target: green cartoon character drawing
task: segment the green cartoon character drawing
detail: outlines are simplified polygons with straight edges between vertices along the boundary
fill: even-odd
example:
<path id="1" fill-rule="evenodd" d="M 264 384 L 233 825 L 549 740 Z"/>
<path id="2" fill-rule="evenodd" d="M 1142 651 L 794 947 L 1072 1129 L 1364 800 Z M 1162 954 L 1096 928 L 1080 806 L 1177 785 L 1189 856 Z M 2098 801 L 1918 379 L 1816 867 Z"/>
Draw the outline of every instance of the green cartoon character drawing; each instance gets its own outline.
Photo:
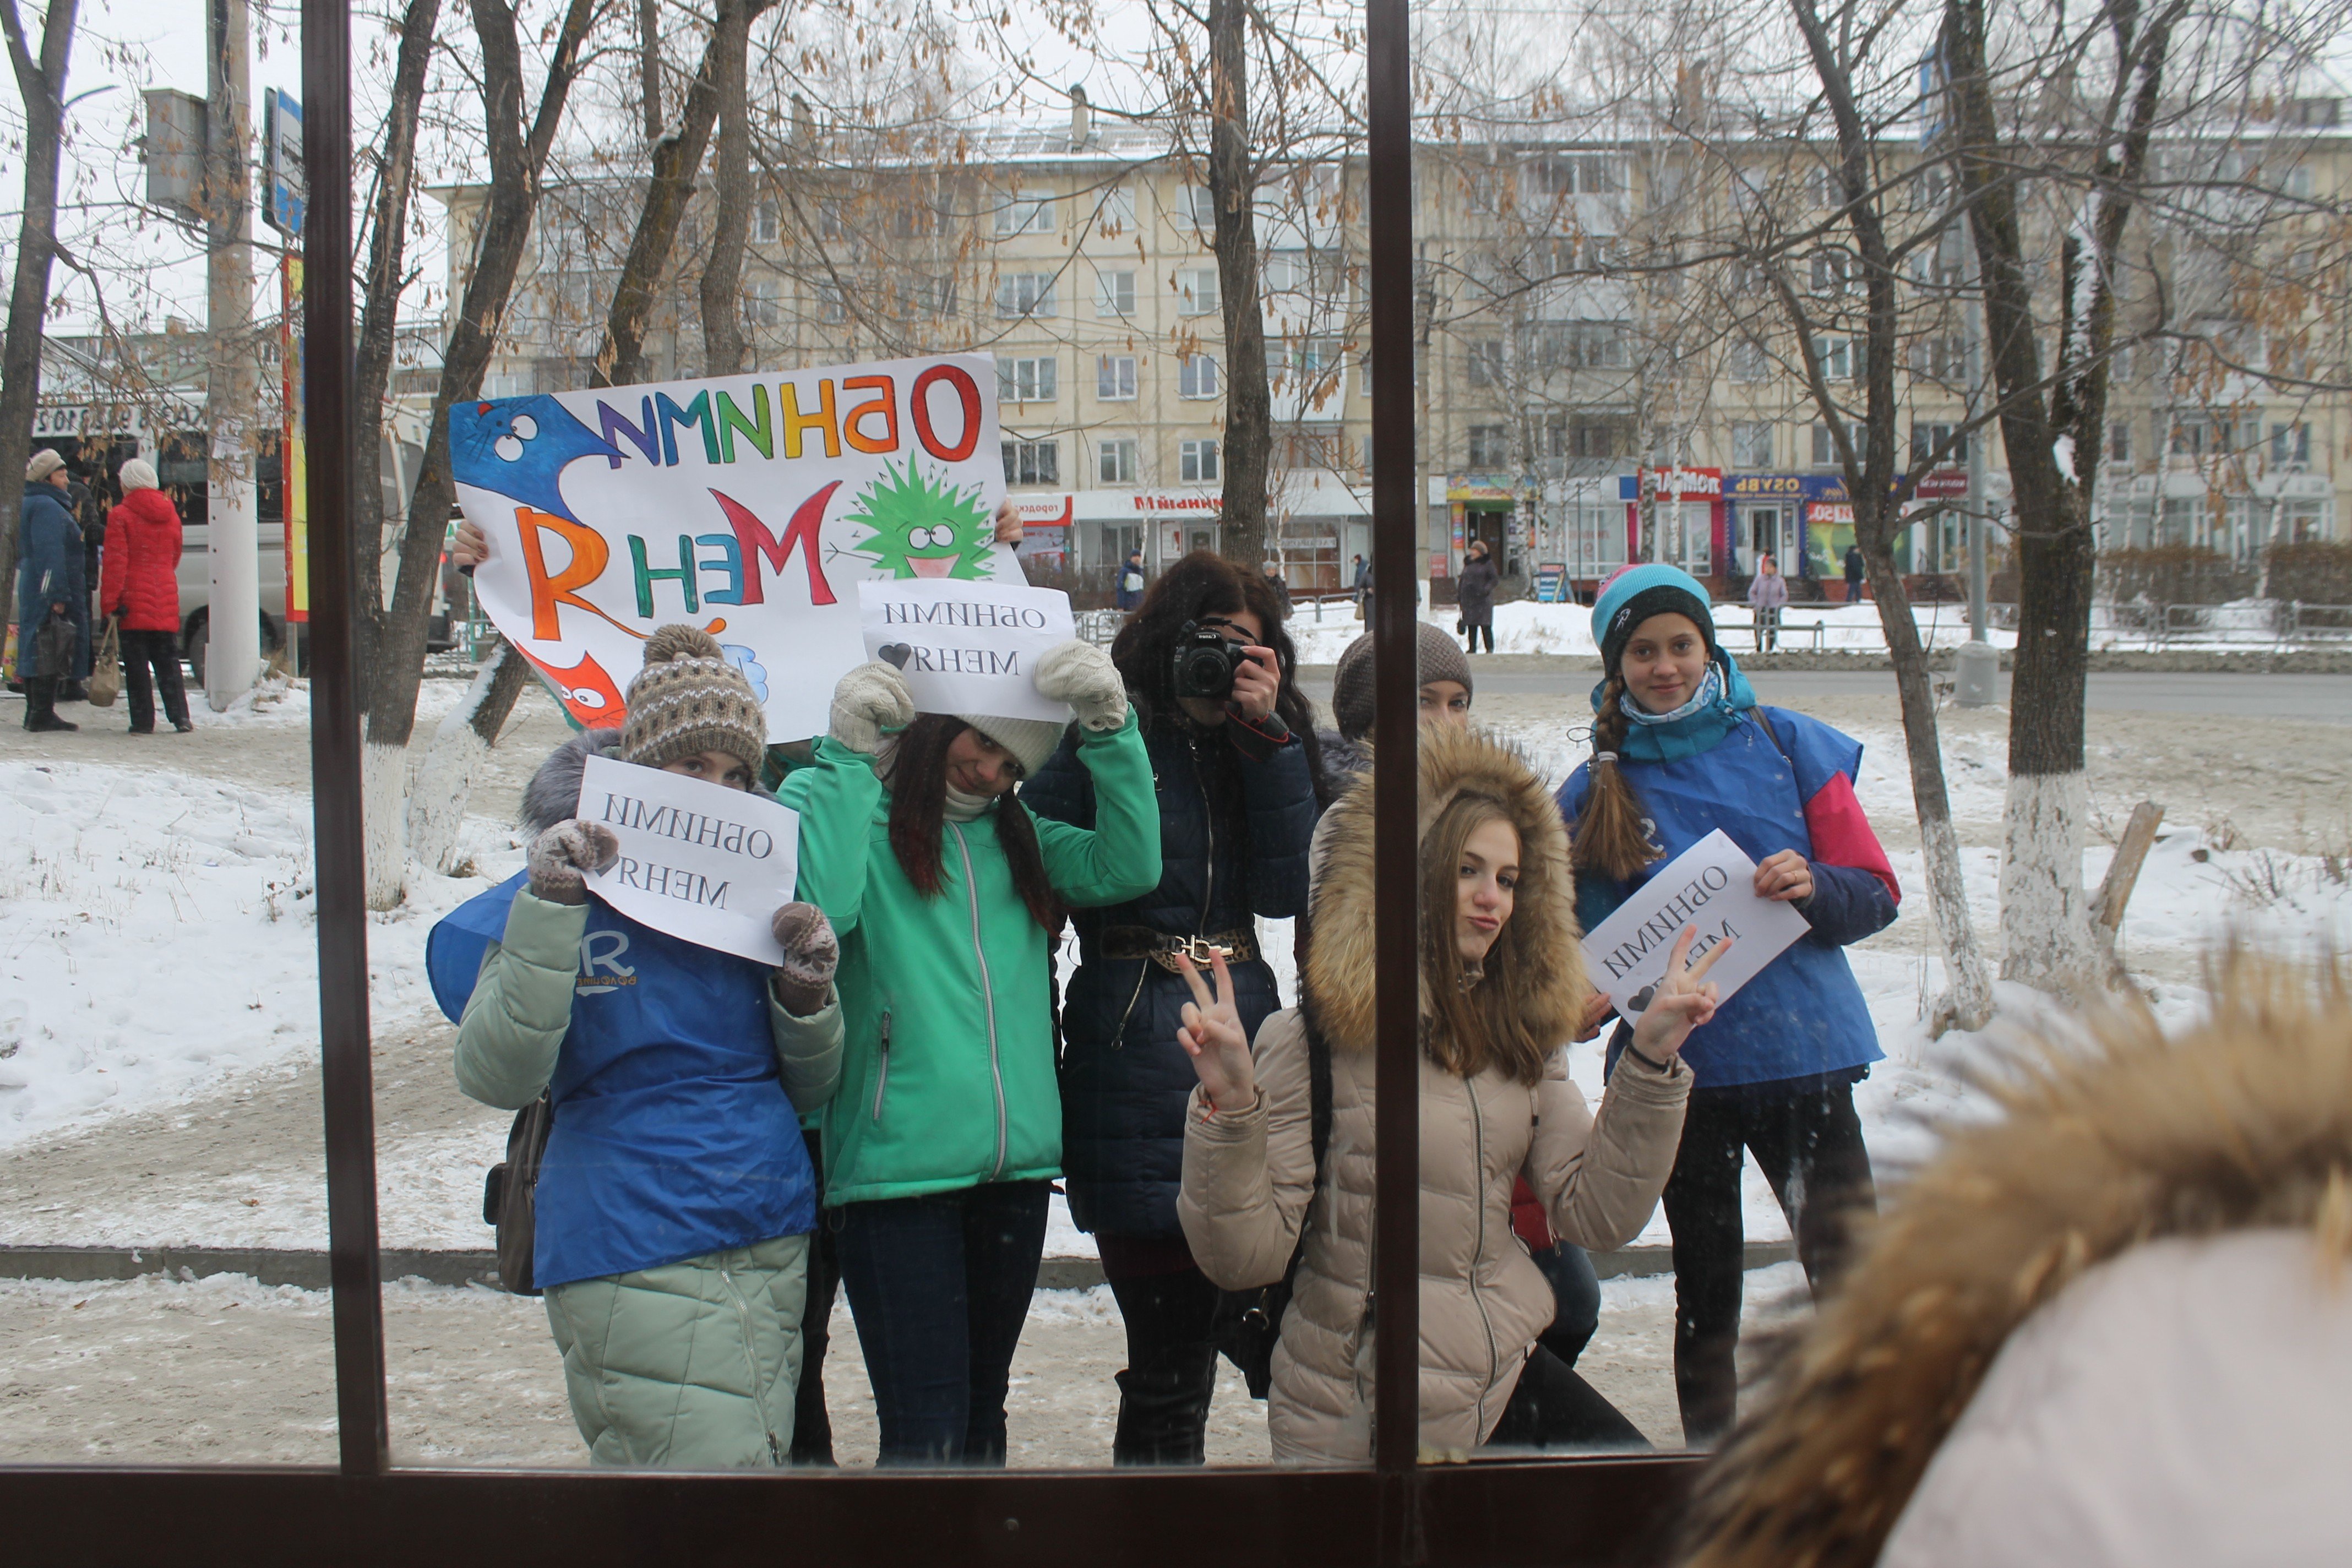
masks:
<path id="1" fill-rule="evenodd" d="M 889 467 L 860 494 L 846 521 L 872 531 L 851 547 L 871 556 L 894 577 L 978 579 L 994 544 L 994 527 L 977 490 L 966 494 L 942 478 L 937 484 L 921 475 L 911 459 L 903 469 Z"/>

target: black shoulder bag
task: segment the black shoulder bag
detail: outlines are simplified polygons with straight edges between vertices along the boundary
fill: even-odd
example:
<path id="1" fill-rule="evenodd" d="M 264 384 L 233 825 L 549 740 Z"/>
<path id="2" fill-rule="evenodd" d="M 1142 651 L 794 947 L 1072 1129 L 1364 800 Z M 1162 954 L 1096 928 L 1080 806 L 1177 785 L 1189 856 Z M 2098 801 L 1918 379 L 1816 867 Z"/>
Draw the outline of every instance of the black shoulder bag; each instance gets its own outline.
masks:
<path id="1" fill-rule="evenodd" d="M 1213 1343 L 1244 1375 L 1253 1399 L 1265 1399 L 1271 1384 L 1271 1358 L 1293 1290 L 1312 1217 L 1312 1194 L 1301 1221 L 1299 1237 L 1281 1280 L 1255 1289 L 1220 1291 L 1210 1332 Z M 1307 1021 L 1310 1089 L 1310 1131 L 1316 1174 L 1314 1190 L 1319 1193 L 1332 1123 L 1333 1098 L 1330 1053 L 1319 1029 Z"/>
<path id="2" fill-rule="evenodd" d="M 517 1113 L 510 1129 L 506 1161 L 492 1167 L 485 1177 L 483 1221 L 496 1227 L 496 1248 L 499 1282 L 509 1293 L 540 1295 L 533 1278 L 535 1238 L 535 1189 L 552 1123 L 551 1099 L 546 1092 Z"/>

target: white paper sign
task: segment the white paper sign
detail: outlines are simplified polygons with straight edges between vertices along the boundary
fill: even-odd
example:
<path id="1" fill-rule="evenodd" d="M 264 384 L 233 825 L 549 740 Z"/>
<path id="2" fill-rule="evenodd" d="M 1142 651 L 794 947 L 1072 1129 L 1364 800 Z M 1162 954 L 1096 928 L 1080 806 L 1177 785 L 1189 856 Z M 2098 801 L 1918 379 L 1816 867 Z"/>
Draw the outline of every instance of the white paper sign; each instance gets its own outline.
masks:
<path id="1" fill-rule="evenodd" d="M 1811 927 L 1791 903 L 1758 898 L 1752 888 L 1756 865 L 1724 832 L 1717 830 L 1660 868 L 1583 941 L 1589 981 L 1630 1021 L 1646 1008 L 1683 927 L 1693 924 L 1699 931 L 1690 953 L 1694 959 L 1727 937 L 1737 937 L 1736 944 L 1706 975 L 1725 1001 Z"/>
<path id="2" fill-rule="evenodd" d="M 643 640 L 663 623 L 688 622 L 710 632 L 750 680 L 764 705 L 771 742 L 823 733 L 835 682 L 858 661 L 855 583 L 870 578 L 1025 581 L 1014 552 L 995 544 L 993 512 L 1003 494 L 993 362 L 983 355 L 942 356 L 469 402 L 449 410 L 450 468 L 464 514 L 485 533 L 490 553 L 473 576 L 480 606 L 583 726 L 618 725 L 626 685 L 641 667 Z"/>
<path id="3" fill-rule="evenodd" d="M 799 815 L 766 795 L 593 755 L 583 772 L 577 816 L 609 827 L 620 842 L 620 858 L 609 870 L 588 877 L 589 889 L 629 918 L 688 942 L 773 965 L 782 955 L 771 930 L 773 910 L 794 899 Z"/>
<path id="4" fill-rule="evenodd" d="M 1033 683 L 1037 660 L 1047 650 L 1076 637 L 1075 624 L 1066 593 L 992 582 L 938 580 L 867 581 L 858 584 L 866 656 L 890 663 L 901 669 L 919 712 L 963 713 L 1068 722 L 1072 710 L 1040 695 Z"/>

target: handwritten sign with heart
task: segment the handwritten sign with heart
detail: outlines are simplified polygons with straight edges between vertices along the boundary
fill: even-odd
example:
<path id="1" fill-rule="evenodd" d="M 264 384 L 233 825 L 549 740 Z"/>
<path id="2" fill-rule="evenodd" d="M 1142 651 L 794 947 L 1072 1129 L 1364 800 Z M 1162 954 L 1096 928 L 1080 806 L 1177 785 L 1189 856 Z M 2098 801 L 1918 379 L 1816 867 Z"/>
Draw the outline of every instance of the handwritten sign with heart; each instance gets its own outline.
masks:
<path id="1" fill-rule="evenodd" d="M 1075 637 L 1075 623 L 1066 593 L 989 581 L 920 580 L 867 581 L 858 584 L 865 643 L 869 658 L 883 659 L 901 670 L 919 711 L 1068 721 L 1068 705 L 1044 699 L 1033 684 L 1036 662 L 1048 649 Z"/>

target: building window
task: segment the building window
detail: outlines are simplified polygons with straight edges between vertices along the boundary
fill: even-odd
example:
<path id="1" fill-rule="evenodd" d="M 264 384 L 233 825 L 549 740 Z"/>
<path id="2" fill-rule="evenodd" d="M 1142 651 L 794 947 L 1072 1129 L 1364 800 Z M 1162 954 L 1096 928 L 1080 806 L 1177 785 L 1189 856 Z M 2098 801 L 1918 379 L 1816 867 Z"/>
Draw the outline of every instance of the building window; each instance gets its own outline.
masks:
<path id="1" fill-rule="evenodd" d="M 1219 274 L 1213 267 L 1181 268 L 1176 275 L 1178 296 L 1178 315 L 1184 317 L 1195 317 L 1217 313 L 1220 308 Z"/>
<path id="2" fill-rule="evenodd" d="M 772 199 L 762 201 L 756 205 L 752 228 L 752 237 L 757 242 L 772 243 L 777 239 L 780 226 L 780 206 L 777 201 Z"/>
<path id="3" fill-rule="evenodd" d="M 1138 396 L 1136 356 L 1104 354 L 1097 357 L 1097 398 L 1104 401 L 1130 401 Z"/>
<path id="4" fill-rule="evenodd" d="M 916 311 L 938 317 L 952 316 L 956 310 L 956 281 L 952 273 L 935 276 L 919 276 L 914 280 L 911 291 L 911 302 Z"/>
<path id="5" fill-rule="evenodd" d="M 1051 234 L 1055 228 L 1054 193 L 1045 190 L 1024 190 L 1003 198 L 994 214 L 994 232 L 999 237 L 1034 233 Z"/>
<path id="6" fill-rule="evenodd" d="M 1194 354 L 1181 357 L 1179 368 L 1179 396 L 1187 399 L 1209 399 L 1218 396 L 1220 383 L 1220 366 L 1215 357 L 1205 354 Z"/>
<path id="7" fill-rule="evenodd" d="M 1543 197 L 1599 195 L 1622 190 L 1623 183 L 1613 160 L 1604 156 L 1563 154 L 1536 158 L 1527 165 L 1527 188 L 1534 195 Z"/>
<path id="8" fill-rule="evenodd" d="M 1001 445 L 1006 483 L 1010 485 L 1056 485 L 1060 483 L 1058 469 L 1058 442 L 1052 440 L 1038 441 L 1005 440 Z"/>
<path id="9" fill-rule="evenodd" d="M 1626 322 L 1612 321 L 1578 321 L 1545 323 L 1537 329 L 1533 345 L 1538 366 L 1545 373 L 1564 369 L 1627 368 L 1629 362 Z"/>
<path id="10" fill-rule="evenodd" d="M 1467 464 L 1470 469 L 1481 471 L 1506 468 L 1508 458 L 1507 427 L 1500 425 L 1475 425 L 1468 427 L 1468 447 Z"/>
<path id="11" fill-rule="evenodd" d="M 1772 429 L 1769 423 L 1759 421 L 1737 421 L 1731 425 L 1731 461 L 1734 467 L 1753 469 L 1769 469 L 1772 464 Z"/>
<path id="12" fill-rule="evenodd" d="M 1057 395 L 1055 357 L 1049 356 L 999 356 L 997 362 L 999 402 L 1054 401 Z"/>
<path id="13" fill-rule="evenodd" d="M 1133 438 L 1103 439 L 1097 443 L 1097 479 L 1101 484 L 1108 486 L 1132 485 L 1136 482 L 1139 468 L 1139 443 Z"/>
<path id="14" fill-rule="evenodd" d="M 1096 315 L 1099 318 L 1129 318 L 1135 314 L 1135 273 L 1129 270 L 1097 272 L 1095 302 Z"/>
<path id="15" fill-rule="evenodd" d="M 1817 344 L 1823 377 L 1829 381 L 1853 380 L 1860 357 L 1854 352 L 1854 341 L 1848 338 L 1835 337 L 1820 340 Z"/>
<path id="16" fill-rule="evenodd" d="M 1943 334 L 1923 340 L 1915 346 L 1913 354 L 1915 374 L 1948 384 L 1959 384 L 1967 379 L 1965 338 L 1958 334 Z"/>
<path id="17" fill-rule="evenodd" d="M 2274 464 L 2308 463 L 2310 459 L 2310 428 L 2306 423 L 2273 424 L 2270 428 L 2271 461 Z"/>
<path id="18" fill-rule="evenodd" d="M 1831 296 L 1844 293 L 1851 280 L 1858 277 L 1858 263 L 1843 251 L 1823 250 L 1813 254 L 1810 258 L 1810 280 L 1812 292 L 1820 296 Z"/>
<path id="19" fill-rule="evenodd" d="M 819 283 L 815 289 L 817 319 L 823 323 L 836 324 L 845 321 L 847 315 L 846 301 L 842 289 L 839 285 L 831 283 Z"/>
<path id="20" fill-rule="evenodd" d="M 746 323 L 754 327 L 772 328 L 780 322 L 780 288 L 775 279 L 757 279 L 749 283 L 745 306 Z"/>
<path id="21" fill-rule="evenodd" d="M 1133 192 L 1126 185 L 1115 185 L 1102 192 L 1095 212 L 1095 225 L 1101 237 L 1115 238 L 1136 232 L 1138 228 Z"/>
<path id="22" fill-rule="evenodd" d="M 1729 357 L 1729 375 L 1734 382 L 1753 383 L 1764 381 L 1769 372 L 1762 345 L 1753 340 L 1742 339 L 1732 343 Z"/>
<path id="23" fill-rule="evenodd" d="M 824 199 L 818 204 L 818 225 L 820 238 L 826 240 L 841 240 L 849 237 L 849 225 L 841 203 L 834 199 Z"/>
<path id="24" fill-rule="evenodd" d="M 2112 420 L 2108 426 L 2107 456 L 2109 461 L 2116 463 L 2128 463 L 2131 459 L 2131 429 L 2128 420 Z"/>
<path id="25" fill-rule="evenodd" d="M 1185 185 L 1180 187 L 1177 212 L 1179 218 L 1189 223 L 1205 234 L 1214 233 L 1215 209 L 1213 192 L 1207 185 Z"/>
<path id="26" fill-rule="evenodd" d="M 1215 439 L 1183 440 L 1180 445 L 1180 480 L 1188 483 L 1217 482 L 1220 479 L 1219 443 Z"/>
<path id="27" fill-rule="evenodd" d="M 1503 384 L 1503 342 L 1497 339 L 1475 341 L 1467 346 L 1466 384 L 1473 388 L 1491 388 Z"/>
<path id="28" fill-rule="evenodd" d="M 1838 449 L 1832 426 L 1827 424 L 1816 424 L 1811 426 L 1811 465 L 1820 468 L 1831 468 L 1842 466 L 1843 461 Z M 1858 461 L 1861 458 L 1864 445 L 1862 433 L 1850 426 L 1847 431 Z"/>
<path id="29" fill-rule="evenodd" d="M 1051 318 L 1056 314 L 1054 275 L 1044 273 L 1019 273 L 1008 275 L 1000 279 L 996 294 L 996 314 L 1001 318 Z"/>
<path id="30" fill-rule="evenodd" d="M 1911 461 L 1915 465 L 1927 461 L 1948 439 L 1952 445 L 1935 458 L 1938 467 L 1953 467 L 1964 464 L 1968 461 L 1968 437 L 1962 434 L 1954 439 L 1954 426 L 1948 424 L 1925 424 L 1914 422 L 1911 430 Z"/>

